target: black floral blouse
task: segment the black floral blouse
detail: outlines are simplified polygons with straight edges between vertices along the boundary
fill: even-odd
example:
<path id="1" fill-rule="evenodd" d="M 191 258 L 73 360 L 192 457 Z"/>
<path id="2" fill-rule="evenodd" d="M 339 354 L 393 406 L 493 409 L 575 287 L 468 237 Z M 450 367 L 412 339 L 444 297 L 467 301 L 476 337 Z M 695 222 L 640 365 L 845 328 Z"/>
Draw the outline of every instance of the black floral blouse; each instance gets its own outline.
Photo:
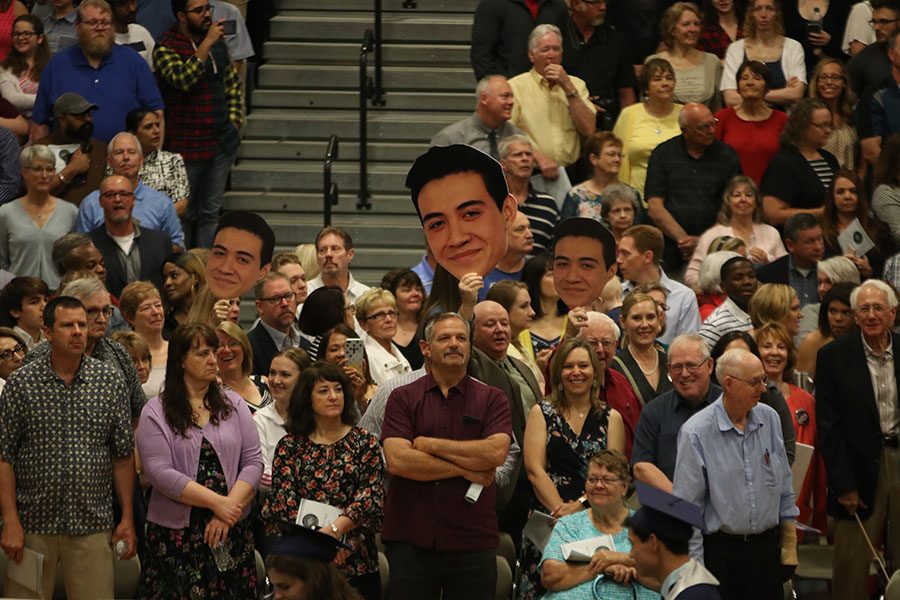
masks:
<path id="1" fill-rule="evenodd" d="M 336 566 L 347 578 L 377 572 L 378 558 L 375 535 L 381 528 L 383 517 L 384 491 L 383 483 L 384 469 L 380 445 L 376 437 L 355 426 L 341 440 L 329 445 L 318 444 L 305 437 L 298 437 L 288 434 L 277 445 L 273 459 L 272 476 L 272 491 L 267 497 L 262 513 L 268 533 L 274 535 L 283 531 L 285 523 L 295 522 L 301 499 L 309 499 L 341 508 L 343 514 L 357 526 L 342 539 L 353 549 L 347 558 Z"/>

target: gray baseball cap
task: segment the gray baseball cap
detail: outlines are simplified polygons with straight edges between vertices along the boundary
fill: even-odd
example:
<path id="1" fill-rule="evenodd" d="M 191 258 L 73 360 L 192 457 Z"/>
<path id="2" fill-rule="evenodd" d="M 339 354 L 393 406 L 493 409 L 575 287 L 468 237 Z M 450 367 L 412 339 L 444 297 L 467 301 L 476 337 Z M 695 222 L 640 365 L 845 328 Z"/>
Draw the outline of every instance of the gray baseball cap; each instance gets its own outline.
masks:
<path id="1" fill-rule="evenodd" d="M 82 114 L 90 110 L 99 108 L 98 105 L 88 102 L 79 94 L 73 92 L 69 92 L 61 95 L 57 98 L 54 104 L 54 116 L 58 116 L 66 114 Z"/>

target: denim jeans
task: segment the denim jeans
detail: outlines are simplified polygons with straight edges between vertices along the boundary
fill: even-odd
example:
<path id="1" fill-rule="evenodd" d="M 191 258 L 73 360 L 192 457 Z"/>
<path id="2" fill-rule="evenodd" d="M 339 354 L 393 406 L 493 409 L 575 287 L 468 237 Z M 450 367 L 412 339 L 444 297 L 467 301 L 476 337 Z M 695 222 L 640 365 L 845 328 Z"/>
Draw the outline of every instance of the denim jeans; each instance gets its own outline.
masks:
<path id="1" fill-rule="evenodd" d="M 185 161 L 191 191 L 191 195 L 184 228 L 188 247 L 198 247 L 207 248 L 211 247 L 222 207 L 224 194 L 229 173 L 236 158 L 236 152 L 227 155 L 220 148 L 212 159 L 204 161 Z"/>

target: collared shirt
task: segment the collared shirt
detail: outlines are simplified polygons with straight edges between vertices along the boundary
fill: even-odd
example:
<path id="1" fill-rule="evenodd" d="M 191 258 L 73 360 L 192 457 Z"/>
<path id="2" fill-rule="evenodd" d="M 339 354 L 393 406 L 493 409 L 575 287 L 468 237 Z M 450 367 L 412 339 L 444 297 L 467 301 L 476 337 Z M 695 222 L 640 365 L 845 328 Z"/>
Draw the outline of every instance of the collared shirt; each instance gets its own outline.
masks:
<path id="1" fill-rule="evenodd" d="M 660 277 L 658 281 L 665 289 L 667 293 L 666 302 L 668 308 L 666 312 L 667 320 L 666 333 L 657 339 L 667 347 L 678 335 L 695 332 L 699 329 L 701 322 L 696 293 L 685 285 L 669 278 L 663 269 L 659 268 Z M 634 281 L 627 281 L 622 284 L 623 297 L 635 287 Z"/>
<path id="2" fill-rule="evenodd" d="M 104 336 L 96 342 L 91 358 L 98 360 L 112 367 L 117 373 L 119 380 L 123 382 L 125 387 L 125 395 L 121 398 L 127 405 L 132 419 L 138 419 L 146 401 L 146 396 L 143 391 L 130 355 L 120 344 Z M 50 355 L 51 348 L 47 341 L 42 341 L 29 351 L 24 360 L 24 365 Z"/>
<path id="3" fill-rule="evenodd" d="M 900 414 L 897 409 L 898 399 L 897 383 L 894 372 L 894 360 L 892 344 L 892 337 L 888 334 L 888 345 L 883 354 L 876 353 L 867 342 L 864 335 L 860 331 L 867 364 L 876 401 L 882 433 L 886 435 L 896 435 L 900 430 Z"/>
<path id="4" fill-rule="evenodd" d="M 357 425 L 380 439 L 388 399 L 393 391 L 423 377 L 427 374 L 427 370 L 423 367 L 416 370 L 401 374 L 379 385 L 374 397 L 370 401 L 365 411 Z M 514 438 L 511 443 L 509 452 L 504 463 L 496 469 L 496 482 L 498 487 L 503 487 L 511 481 L 521 449 Z"/>
<path id="5" fill-rule="evenodd" d="M 581 155 L 581 139 L 570 113 L 569 100 L 564 89 L 559 85 L 550 86 L 549 82 L 533 69 L 510 79 L 509 83 L 513 90 L 515 102 L 510 120 L 527 133 L 535 142 L 537 147 L 561 166 L 572 165 Z M 588 100 L 588 92 L 585 82 L 579 78 L 570 75 L 571 81 L 581 99 L 592 112 L 596 114 L 596 107 Z"/>
<path id="6" fill-rule="evenodd" d="M 496 484 L 485 487 L 477 502 L 469 503 L 464 498 L 471 482 L 461 477 L 432 481 L 416 481 L 395 475 L 387 494 L 382 536 L 384 540 L 407 542 L 419 547 L 443 551 L 479 550 L 496 548 L 498 531 L 495 506 Z M 485 439 L 500 432 L 512 438 L 509 402 L 503 393 L 466 375 L 457 385 L 450 388 L 446 398 L 432 376 L 428 374 L 412 383 L 395 390 L 391 395 L 386 409 L 381 439 L 399 438 L 411 441 L 420 435 L 460 441 Z"/>
<path id="7" fill-rule="evenodd" d="M 720 306 L 715 309 L 701 326 L 698 333 L 707 343 L 710 348 L 714 347 L 716 343 L 725 333 L 735 330 L 746 331 L 752 328 L 752 324 L 749 315 L 735 303 L 731 298 L 727 298 Z"/>
<path id="8" fill-rule="evenodd" d="M 527 216 L 533 236 L 533 246 L 532 255 L 537 255 L 549 251 L 552 245 L 553 231 L 560 218 L 559 207 L 555 198 L 551 195 L 537 190 L 529 184 L 529 194 L 524 203 L 519 204 L 518 210 Z"/>
<path id="9" fill-rule="evenodd" d="M 89 64 L 80 46 L 74 45 L 54 55 L 42 71 L 40 84 L 36 97 L 32 118 L 33 122 L 49 126 L 54 120 L 53 103 L 63 92 L 74 92 L 102 108 L 93 112 L 94 128 L 94 137 L 105 143 L 109 142 L 114 135 L 122 131 L 126 116 L 132 109 L 143 108 L 155 111 L 165 108 L 162 97 L 152 73 L 144 60 L 132 50 L 114 44 L 108 54 L 96 69 Z"/>
<path id="10" fill-rule="evenodd" d="M 348 287 L 345 293 L 345 297 L 350 304 L 355 304 L 356 299 L 371 288 L 355 280 L 353 276 L 352 272 L 348 272 Z M 323 280 L 321 274 L 316 277 L 307 283 L 308 294 L 324 286 Z"/>
<path id="11" fill-rule="evenodd" d="M 804 274 L 795 264 L 793 260 L 793 255 L 788 255 L 788 284 L 795 290 L 802 307 L 809 304 L 818 303 L 819 299 L 817 287 L 817 269 L 814 267 L 810 269 Z"/>
<path id="12" fill-rule="evenodd" d="M 279 351 L 290 348 L 296 348 L 300 347 L 301 334 L 295 325 L 291 325 L 289 333 L 286 334 L 270 326 L 261 319 L 258 321 L 269 334 L 274 342 L 276 347 Z"/>
<path id="13" fill-rule="evenodd" d="M 367 334 L 363 336 L 370 373 L 375 383 L 380 385 L 401 374 L 412 370 L 408 361 L 394 344 L 390 343 L 390 351 L 386 350 L 375 338 Z"/>
<path id="14" fill-rule="evenodd" d="M 504 139 L 512 135 L 521 135 L 525 133 L 512 123 L 507 121 L 495 129 L 489 128 L 480 118 L 476 112 L 468 117 L 450 125 L 437 133 L 430 141 L 430 146 L 445 146 L 453 144 L 462 144 L 471 146 L 485 153 L 491 154 L 491 145 L 489 137 L 492 132 L 496 132 L 496 141 L 498 145 Z"/>
<path id="15" fill-rule="evenodd" d="M 141 235 L 140 228 L 137 223 L 133 224 L 134 229 L 131 236 L 120 237 L 114 236 L 107 230 L 107 233 L 113 240 L 116 244 L 116 256 L 125 274 L 127 282 L 132 282 L 138 279 L 141 271 L 141 261 L 138 240 Z M 127 253 L 122 246 L 123 242 L 129 244 Z"/>
<path id="16" fill-rule="evenodd" d="M 77 15 L 77 10 L 73 7 L 69 13 L 60 18 L 56 18 L 52 12 L 42 19 L 42 23 L 44 28 L 44 32 L 51 55 L 74 45 L 78 44 L 78 39 L 75 26 Z"/>
<path id="17" fill-rule="evenodd" d="M 678 459 L 673 480 L 673 494 L 699 506 L 703 515 L 705 533 L 721 532 L 735 534 L 752 534 L 764 532 L 778 525 L 780 521 L 793 519 L 800 513 L 794 501 L 792 474 L 784 448 L 780 420 L 775 410 L 759 403 L 749 411 L 743 432 L 734 425 L 726 412 L 721 395 L 713 404 L 700 411 L 684 424 L 678 438 Z M 691 541 L 691 557 L 702 562 L 702 538 L 696 534 Z"/>
<path id="18" fill-rule="evenodd" d="M 11 374 L 0 398 L 0 457 L 13 466 L 16 482 L 16 505 L 24 530 L 29 534 L 82 535 L 108 530 L 113 526 L 113 460 L 130 456 L 134 445 L 130 417 L 125 400 L 127 392 L 118 372 L 102 362 L 85 356 L 68 386 L 53 370 L 49 356 L 43 356 Z"/>
<path id="19" fill-rule="evenodd" d="M 133 211 L 133 218 L 140 223 L 143 227 L 161 232 L 168 236 L 172 243 L 185 248 L 184 235 L 171 198 L 150 187 L 140 180 L 135 191 L 135 201 Z M 104 223 L 104 214 L 99 202 L 99 191 L 95 190 L 84 198 L 79 207 L 75 228 L 77 232 L 89 233 Z"/>
<path id="20" fill-rule="evenodd" d="M 631 460 L 635 432 L 641 412 L 641 405 L 636 396 L 633 388 L 625 375 L 607 367 L 605 373 L 604 382 L 600 395 L 607 405 L 619 412 L 623 419 L 625 428 L 625 453 L 627 458 Z"/>
<path id="21" fill-rule="evenodd" d="M 162 150 L 155 150 L 144 156 L 139 173 L 139 180 L 149 187 L 171 198 L 173 202 L 190 197 L 190 188 L 185 165 L 183 157 L 179 154 Z M 112 169 L 107 166 L 106 171 L 106 176 L 112 175 Z"/>
<path id="22" fill-rule="evenodd" d="M 422 259 L 418 264 L 410 269 L 419 276 L 425 289 L 426 295 L 430 294 L 434 276 L 434 271 L 430 264 L 429 264 L 425 255 L 423 255 Z"/>
<path id="23" fill-rule="evenodd" d="M 653 464 L 671 481 L 674 476 L 676 464 L 678 434 L 684 424 L 702 409 L 711 404 L 722 394 L 721 388 L 710 382 L 706 396 L 695 405 L 691 405 L 674 389 L 668 391 L 649 402 L 643 409 L 637 425 L 632 456 L 632 465 L 642 461 Z"/>

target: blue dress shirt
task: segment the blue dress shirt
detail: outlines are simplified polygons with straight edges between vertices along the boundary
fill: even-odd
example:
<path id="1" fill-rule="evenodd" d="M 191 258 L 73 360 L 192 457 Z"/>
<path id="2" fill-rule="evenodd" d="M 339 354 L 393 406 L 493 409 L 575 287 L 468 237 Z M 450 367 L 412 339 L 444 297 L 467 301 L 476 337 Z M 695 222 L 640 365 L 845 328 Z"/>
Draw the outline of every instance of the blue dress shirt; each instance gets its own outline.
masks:
<path id="1" fill-rule="evenodd" d="M 172 201 L 169 197 L 139 182 L 135 194 L 135 202 L 133 212 L 133 216 L 143 228 L 159 231 L 168 236 L 173 244 L 185 248 L 184 235 Z M 104 214 L 99 202 L 99 191 L 95 190 L 85 197 L 79 207 L 75 228 L 77 232 L 89 233 L 104 223 Z"/>

